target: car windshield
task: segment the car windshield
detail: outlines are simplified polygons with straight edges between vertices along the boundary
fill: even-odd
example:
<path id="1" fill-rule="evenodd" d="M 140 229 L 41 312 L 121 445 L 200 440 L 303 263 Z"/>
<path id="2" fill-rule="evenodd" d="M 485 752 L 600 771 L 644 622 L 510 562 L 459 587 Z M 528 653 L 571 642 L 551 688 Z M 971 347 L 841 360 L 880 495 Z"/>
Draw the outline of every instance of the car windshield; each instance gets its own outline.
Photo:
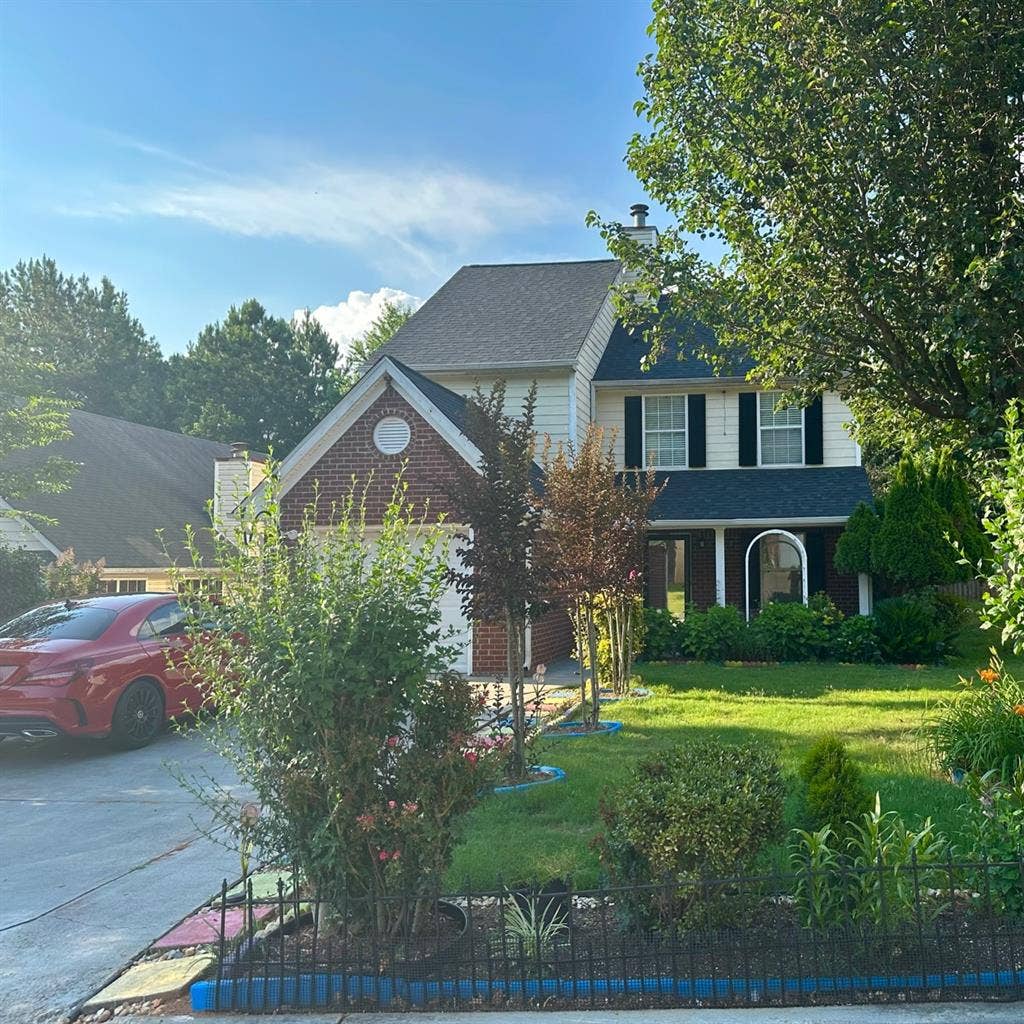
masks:
<path id="1" fill-rule="evenodd" d="M 99 638 L 116 617 L 116 611 L 106 608 L 69 603 L 65 604 L 49 605 L 32 610 L 0 626 L 0 637 L 5 638 L 37 640 L 47 639 L 94 640 Z"/>

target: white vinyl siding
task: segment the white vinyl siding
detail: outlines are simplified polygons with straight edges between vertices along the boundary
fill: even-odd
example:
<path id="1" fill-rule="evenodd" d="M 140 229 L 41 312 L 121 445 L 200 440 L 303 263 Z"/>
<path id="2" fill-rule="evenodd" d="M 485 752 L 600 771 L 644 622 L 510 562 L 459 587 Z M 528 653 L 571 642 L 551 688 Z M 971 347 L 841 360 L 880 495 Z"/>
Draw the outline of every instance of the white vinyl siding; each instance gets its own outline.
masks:
<path id="1" fill-rule="evenodd" d="M 711 382 L 678 389 L 680 395 L 692 392 L 703 393 L 706 397 L 706 441 L 707 469 L 738 469 L 738 408 L 737 393 L 751 387 L 734 385 L 724 389 Z M 823 400 L 823 466 L 858 466 L 856 446 L 844 424 L 852 420 L 852 413 L 837 394 L 825 393 Z M 660 382 L 657 388 L 628 387 L 596 388 L 593 419 L 606 430 L 606 440 L 614 430 L 616 465 L 624 466 L 624 399 L 627 395 L 645 394 L 648 390 L 662 395 L 670 389 Z M 798 464 L 803 465 L 802 448 Z"/>
<path id="2" fill-rule="evenodd" d="M 643 397 L 644 461 L 645 468 L 668 469 L 685 468 L 687 461 L 686 441 L 687 431 L 687 395 L 652 395 Z"/>
<path id="3" fill-rule="evenodd" d="M 596 414 L 591 405 L 591 383 L 603 355 L 616 321 L 613 302 L 610 293 L 602 305 L 596 318 L 582 346 L 577 360 L 574 387 L 575 388 L 577 441 L 581 441 L 585 435 L 587 425 Z"/>
<path id="4" fill-rule="evenodd" d="M 776 391 L 758 393 L 759 465 L 766 466 L 802 465 L 804 461 L 804 442 L 803 409 L 797 406 L 778 406 L 783 393 Z"/>
<path id="5" fill-rule="evenodd" d="M 558 373 L 540 372 L 533 374 L 519 371 L 502 375 L 506 381 L 506 411 L 514 415 L 518 414 L 532 382 L 537 381 L 536 429 L 538 433 L 537 458 L 542 454 L 545 434 L 556 444 L 569 441 L 569 398 L 573 375 L 568 371 Z M 487 393 L 499 374 L 489 377 L 481 373 L 468 373 L 461 374 L 432 372 L 426 376 L 451 390 L 466 397 L 473 394 L 477 378 L 483 391 Z"/>

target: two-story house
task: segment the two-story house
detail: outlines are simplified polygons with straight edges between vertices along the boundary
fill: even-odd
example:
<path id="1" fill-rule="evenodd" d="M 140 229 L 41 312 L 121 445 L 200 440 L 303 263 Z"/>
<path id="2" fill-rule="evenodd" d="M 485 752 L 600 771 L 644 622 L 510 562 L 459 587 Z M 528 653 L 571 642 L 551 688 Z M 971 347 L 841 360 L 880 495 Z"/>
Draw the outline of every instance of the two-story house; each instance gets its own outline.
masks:
<path id="1" fill-rule="evenodd" d="M 683 615 L 687 606 L 734 605 L 749 617 L 770 600 L 798 600 L 823 591 L 847 614 L 870 610 L 870 580 L 838 573 L 833 566 L 835 543 L 856 503 L 872 498 L 857 446 L 847 428 L 851 412 L 836 394 L 826 393 L 805 408 L 778 407 L 779 392 L 757 390 L 747 379 L 750 363 L 737 367 L 734 376 L 717 376 L 707 363 L 686 352 L 667 352 L 649 372 L 640 368 L 646 345 L 629 335 L 615 317 L 610 291 L 623 272 L 617 260 L 463 267 L 384 345 L 357 384 L 281 465 L 282 516 L 294 526 L 319 491 L 319 515 L 327 522 L 331 501 L 347 493 L 353 479 L 368 485 L 368 518 L 378 522 L 403 464 L 411 500 L 459 526 L 447 499 L 451 450 L 475 466 L 480 455 L 465 427 L 466 396 L 502 377 L 507 383 L 508 409 L 515 410 L 534 381 L 538 387 L 536 427 L 554 443 L 580 440 L 591 421 L 615 432 L 616 458 L 622 468 L 654 466 L 665 485 L 650 522 L 646 576 L 647 602 Z M 500 627 L 465 621 L 454 590 L 442 602 L 443 618 L 456 629 L 463 649 L 455 667 L 477 674 L 503 670 L 504 640 Z M 531 627 L 527 659 L 533 664 L 570 653 L 571 631 L 565 614 L 555 611 Z M 640 214 L 636 231 L 650 233 Z"/>

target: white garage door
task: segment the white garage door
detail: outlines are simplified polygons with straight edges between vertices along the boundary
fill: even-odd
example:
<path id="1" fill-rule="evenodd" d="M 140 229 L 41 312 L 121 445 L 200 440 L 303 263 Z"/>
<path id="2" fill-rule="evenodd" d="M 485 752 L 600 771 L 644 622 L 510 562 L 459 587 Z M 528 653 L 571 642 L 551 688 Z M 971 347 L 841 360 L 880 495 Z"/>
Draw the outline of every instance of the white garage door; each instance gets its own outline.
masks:
<path id="1" fill-rule="evenodd" d="M 451 668 L 464 673 L 469 672 L 472 634 L 471 624 L 462 611 L 461 598 L 454 587 L 450 587 L 441 598 L 440 604 L 442 627 L 446 630 L 454 630 L 450 644 L 458 647 L 458 654 L 450 664 Z M 455 537 L 449 549 L 449 564 L 455 569 L 461 568 L 458 550 L 460 543 L 465 543 L 464 538 Z"/>

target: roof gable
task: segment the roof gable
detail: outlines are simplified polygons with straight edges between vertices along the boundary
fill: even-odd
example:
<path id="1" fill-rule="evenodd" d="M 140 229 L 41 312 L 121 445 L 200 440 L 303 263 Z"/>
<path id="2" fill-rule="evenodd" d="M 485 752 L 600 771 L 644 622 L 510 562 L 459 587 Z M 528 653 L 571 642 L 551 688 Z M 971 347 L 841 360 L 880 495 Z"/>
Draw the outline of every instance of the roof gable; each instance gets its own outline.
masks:
<path id="1" fill-rule="evenodd" d="M 462 266 L 378 351 L 378 356 L 390 356 L 417 370 L 573 364 L 620 271 L 618 260 L 601 260 L 577 262 Z"/>

